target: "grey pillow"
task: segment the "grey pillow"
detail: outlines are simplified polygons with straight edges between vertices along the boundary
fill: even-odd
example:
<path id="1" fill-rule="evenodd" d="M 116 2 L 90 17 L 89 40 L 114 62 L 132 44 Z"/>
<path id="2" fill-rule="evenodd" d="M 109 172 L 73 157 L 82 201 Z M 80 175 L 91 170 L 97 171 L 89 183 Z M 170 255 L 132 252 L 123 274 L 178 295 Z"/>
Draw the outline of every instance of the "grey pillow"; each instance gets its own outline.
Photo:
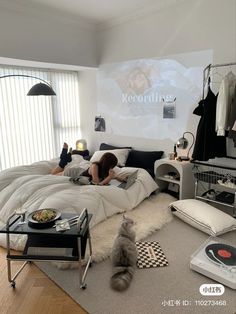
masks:
<path id="1" fill-rule="evenodd" d="M 129 167 L 133 167 L 142 168 L 148 171 L 151 175 L 152 177 L 156 176 L 154 174 L 154 165 L 155 161 L 161 158 L 163 154 L 163 151 L 147 151 L 131 150 L 128 156 L 125 167 L 126 166 Z"/>
<path id="2" fill-rule="evenodd" d="M 100 146 L 100 148 L 98 149 L 103 150 L 108 150 L 119 149 L 123 149 L 125 148 L 130 149 L 133 147 L 124 147 L 114 146 L 109 144 L 103 143 L 101 143 Z"/>

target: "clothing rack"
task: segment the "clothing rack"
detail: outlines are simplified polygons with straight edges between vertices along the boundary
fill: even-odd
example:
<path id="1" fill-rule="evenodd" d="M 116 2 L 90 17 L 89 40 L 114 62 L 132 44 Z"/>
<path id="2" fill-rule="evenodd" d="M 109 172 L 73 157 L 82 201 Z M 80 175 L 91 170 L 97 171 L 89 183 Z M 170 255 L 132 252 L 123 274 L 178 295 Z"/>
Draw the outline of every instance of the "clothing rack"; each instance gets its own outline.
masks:
<path id="1" fill-rule="evenodd" d="M 230 62 L 232 63 L 216 64 L 210 64 L 206 67 L 204 68 L 203 73 L 203 90 L 202 99 L 204 99 L 204 93 L 206 84 L 210 76 L 210 72 L 212 68 L 224 67 L 231 66 L 235 66 L 236 64 L 236 62 Z"/>

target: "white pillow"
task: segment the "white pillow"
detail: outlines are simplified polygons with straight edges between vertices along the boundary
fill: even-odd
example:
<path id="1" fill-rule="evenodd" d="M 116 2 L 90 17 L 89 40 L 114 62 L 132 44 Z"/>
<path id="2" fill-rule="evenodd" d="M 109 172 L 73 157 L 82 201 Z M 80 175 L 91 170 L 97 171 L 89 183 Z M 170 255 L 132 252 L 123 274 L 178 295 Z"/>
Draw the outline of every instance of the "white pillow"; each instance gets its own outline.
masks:
<path id="1" fill-rule="evenodd" d="M 130 149 L 116 149 L 112 150 L 102 150 L 94 152 L 94 153 L 90 160 L 91 162 L 95 162 L 99 161 L 101 157 L 102 157 L 104 153 L 108 152 L 112 153 L 117 157 L 118 161 L 118 166 L 125 166 L 126 161 L 128 157 L 129 151 L 130 153 Z"/>
<path id="2" fill-rule="evenodd" d="M 187 199 L 185 200 L 179 200 L 171 203 L 169 206 L 173 213 L 175 215 L 187 223 L 200 230 L 210 235 L 215 236 L 220 235 L 233 230 L 236 230 L 236 219 L 220 210 L 202 201 L 194 199 Z"/>

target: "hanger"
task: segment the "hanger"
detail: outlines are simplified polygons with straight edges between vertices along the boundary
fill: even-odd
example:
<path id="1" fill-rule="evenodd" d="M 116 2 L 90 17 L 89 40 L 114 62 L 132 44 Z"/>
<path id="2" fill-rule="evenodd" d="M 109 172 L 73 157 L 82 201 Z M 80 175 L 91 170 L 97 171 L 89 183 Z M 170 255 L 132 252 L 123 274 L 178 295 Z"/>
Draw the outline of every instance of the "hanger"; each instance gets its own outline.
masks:
<path id="1" fill-rule="evenodd" d="M 217 74 L 219 76 L 221 80 L 225 77 L 221 74 L 223 73 L 219 73 L 217 69 L 218 68 L 214 68 L 216 69 L 213 73 L 214 78 Z"/>
<path id="2" fill-rule="evenodd" d="M 235 75 L 232 71 L 231 69 L 227 74 L 227 77 L 231 79 L 235 79 L 236 76 Z"/>
<path id="3" fill-rule="evenodd" d="M 202 99 L 204 99 L 206 86 L 208 86 L 213 83 L 221 83 L 223 78 L 226 76 L 221 74 L 216 70 L 219 68 L 224 67 L 222 68 L 229 67 L 231 74 L 233 80 L 235 80 L 236 78 L 236 73 L 233 72 L 232 67 L 234 67 L 236 66 L 236 62 L 231 62 L 233 63 L 217 64 L 210 64 L 204 68 L 203 75 L 203 84 L 202 95 Z M 212 81 L 212 79 L 209 80 L 211 70 L 212 72 L 214 68 L 215 69 L 216 69 L 214 76 L 217 75 L 220 77 L 220 81 Z"/>
<path id="4" fill-rule="evenodd" d="M 162 101 L 166 103 L 174 103 L 176 101 L 176 97 L 170 99 L 167 95 L 167 97 L 163 98 L 165 97 L 162 97 Z"/>
<path id="5" fill-rule="evenodd" d="M 212 86 L 209 84 L 220 84 L 222 81 L 224 77 L 223 75 L 216 70 L 216 71 L 211 74 L 213 78 L 214 77 L 215 79 L 215 75 L 218 75 L 220 78 L 220 80 L 214 79 L 213 81 L 212 78 L 210 76 L 210 72 L 208 78 L 208 88 Z"/>
<path id="6" fill-rule="evenodd" d="M 206 84 L 208 84 L 208 88 L 210 88 L 211 81 L 211 77 L 209 75 L 208 79 L 208 83 Z"/>

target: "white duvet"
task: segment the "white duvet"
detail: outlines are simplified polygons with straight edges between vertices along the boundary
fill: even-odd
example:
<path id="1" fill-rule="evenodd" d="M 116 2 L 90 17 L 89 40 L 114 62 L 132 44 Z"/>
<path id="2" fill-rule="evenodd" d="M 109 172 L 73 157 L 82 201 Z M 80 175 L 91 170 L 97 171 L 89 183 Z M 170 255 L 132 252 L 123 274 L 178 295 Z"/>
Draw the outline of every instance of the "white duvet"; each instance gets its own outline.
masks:
<path id="1" fill-rule="evenodd" d="M 148 172 L 143 169 L 138 169 L 138 173 L 136 181 L 129 189 L 125 190 L 113 185 L 105 186 L 88 185 L 80 186 L 69 181 L 69 177 L 65 176 L 58 176 L 50 174 L 51 169 L 58 164 L 58 159 L 38 162 L 27 166 L 19 166 L 5 170 L 0 173 L 0 229 L 4 226 L 11 213 L 16 209 L 26 209 L 28 214 L 37 209 L 48 208 L 55 208 L 63 212 L 80 213 L 83 208 L 87 208 L 89 213 L 93 215 L 90 226 L 92 227 L 98 223 L 117 213 L 127 211 L 132 209 L 157 189 L 157 185 Z M 73 155 L 73 161 L 66 167 L 78 167 L 87 169 L 90 163 L 78 155 Z M 11 248 L 16 249 L 22 249 L 24 244 L 25 239 L 22 235 L 11 236 Z M 115 169 L 121 174 L 129 174 L 137 169 L 125 167 Z M 0 245 L 5 247 L 5 234 L 0 234 Z"/>

